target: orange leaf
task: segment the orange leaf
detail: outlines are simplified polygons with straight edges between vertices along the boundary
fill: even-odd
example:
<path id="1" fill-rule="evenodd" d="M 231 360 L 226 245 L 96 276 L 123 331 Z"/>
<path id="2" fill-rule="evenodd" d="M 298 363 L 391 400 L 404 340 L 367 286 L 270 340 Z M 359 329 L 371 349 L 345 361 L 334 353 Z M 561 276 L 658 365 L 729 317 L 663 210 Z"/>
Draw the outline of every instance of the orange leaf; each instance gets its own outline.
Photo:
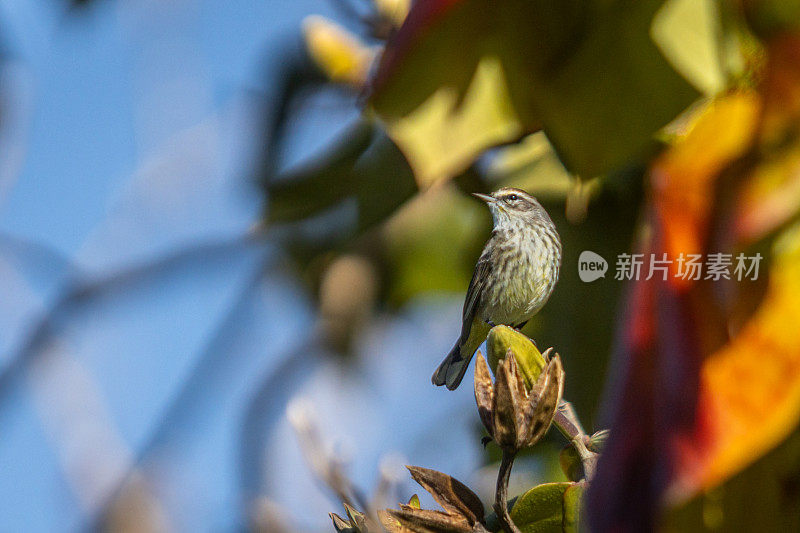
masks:
<path id="1" fill-rule="evenodd" d="M 695 471 L 688 470 L 679 464 L 678 471 L 685 473 L 682 483 L 695 488 L 707 488 L 715 486 L 780 443 L 800 422 L 800 300 L 800 226 L 794 228 L 778 242 L 771 269 L 769 289 L 758 310 L 745 327 L 732 341 L 705 361 L 701 374 L 699 407 L 711 436 L 703 461 Z"/>

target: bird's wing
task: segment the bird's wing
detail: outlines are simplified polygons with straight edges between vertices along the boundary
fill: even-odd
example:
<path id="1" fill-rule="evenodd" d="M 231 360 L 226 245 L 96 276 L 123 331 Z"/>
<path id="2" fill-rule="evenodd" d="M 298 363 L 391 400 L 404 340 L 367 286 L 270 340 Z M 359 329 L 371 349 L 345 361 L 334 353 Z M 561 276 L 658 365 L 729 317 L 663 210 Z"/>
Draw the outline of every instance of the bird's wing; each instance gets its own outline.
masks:
<path id="1" fill-rule="evenodd" d="M 488 255 L 483 255 L 477 263 L 468 289 L 463 310 L 462 321 L 461 344 L 465 343 L 469 337 L 471 326 L 476 314 L 491 271 L 491 262 Z"/>

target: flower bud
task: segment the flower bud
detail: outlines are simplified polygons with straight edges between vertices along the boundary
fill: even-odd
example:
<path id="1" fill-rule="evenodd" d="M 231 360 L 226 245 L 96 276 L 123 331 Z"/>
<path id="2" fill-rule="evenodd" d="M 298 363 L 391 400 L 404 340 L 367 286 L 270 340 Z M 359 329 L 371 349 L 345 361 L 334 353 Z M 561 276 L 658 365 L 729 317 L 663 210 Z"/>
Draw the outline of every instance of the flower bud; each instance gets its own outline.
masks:
<path id="1" fill-rule="evenodd" d="M 530 390 L 539 377 L 543 369 L 547 365 L 547 360 L 530 339 L 518 331 L 508 326 L 496 326 L 488 333 L 487 342 L 489 362 L 497 377 L 498 365 L 500 360 L 505 358 L 509 350 L 513 351 L 516 358 L 516 363 L 524 379 L 526 388 Z"/>

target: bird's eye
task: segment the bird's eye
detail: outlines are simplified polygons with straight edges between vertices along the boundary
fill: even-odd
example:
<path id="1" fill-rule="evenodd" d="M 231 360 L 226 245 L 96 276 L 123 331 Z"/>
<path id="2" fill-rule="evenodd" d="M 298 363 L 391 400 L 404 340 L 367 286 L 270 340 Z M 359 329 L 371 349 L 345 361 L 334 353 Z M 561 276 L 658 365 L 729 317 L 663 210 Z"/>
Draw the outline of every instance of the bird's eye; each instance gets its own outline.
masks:
<path id="1" fill-rule="evenodd" d="M 515 194 L 511 194 L 506 197 L 506 200 L 509 202 L 516 202 L 518 199 L 519 201 L 519 196 Z"/>

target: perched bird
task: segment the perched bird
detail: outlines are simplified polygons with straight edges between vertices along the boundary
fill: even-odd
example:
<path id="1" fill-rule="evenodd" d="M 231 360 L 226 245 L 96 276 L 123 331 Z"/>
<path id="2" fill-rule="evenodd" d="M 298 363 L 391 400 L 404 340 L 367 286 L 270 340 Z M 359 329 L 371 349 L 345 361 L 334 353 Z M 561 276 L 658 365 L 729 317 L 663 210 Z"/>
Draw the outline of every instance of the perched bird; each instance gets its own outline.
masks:
<path id="1" fill-rule="evenodd" d="M 478 198 L 486 202 L 493 216 L 494 229 L 478 261 L 468 289 L 463 309 L 461 334 L 452 350 L 433 374 L 432 381 L 435 385 L 445 385 L 451 390 L 457 388 L 464 376 L 475 351 L 486 338 L 491 327 L 502 324 L 519 329 L 542 308 L 550 296 L 558 279 L 562 248 L 558 233 L 548 214 L 536 199 L 523 190 L 512 188 L 502 188 L 491 195 L 473 194 Z"/>

